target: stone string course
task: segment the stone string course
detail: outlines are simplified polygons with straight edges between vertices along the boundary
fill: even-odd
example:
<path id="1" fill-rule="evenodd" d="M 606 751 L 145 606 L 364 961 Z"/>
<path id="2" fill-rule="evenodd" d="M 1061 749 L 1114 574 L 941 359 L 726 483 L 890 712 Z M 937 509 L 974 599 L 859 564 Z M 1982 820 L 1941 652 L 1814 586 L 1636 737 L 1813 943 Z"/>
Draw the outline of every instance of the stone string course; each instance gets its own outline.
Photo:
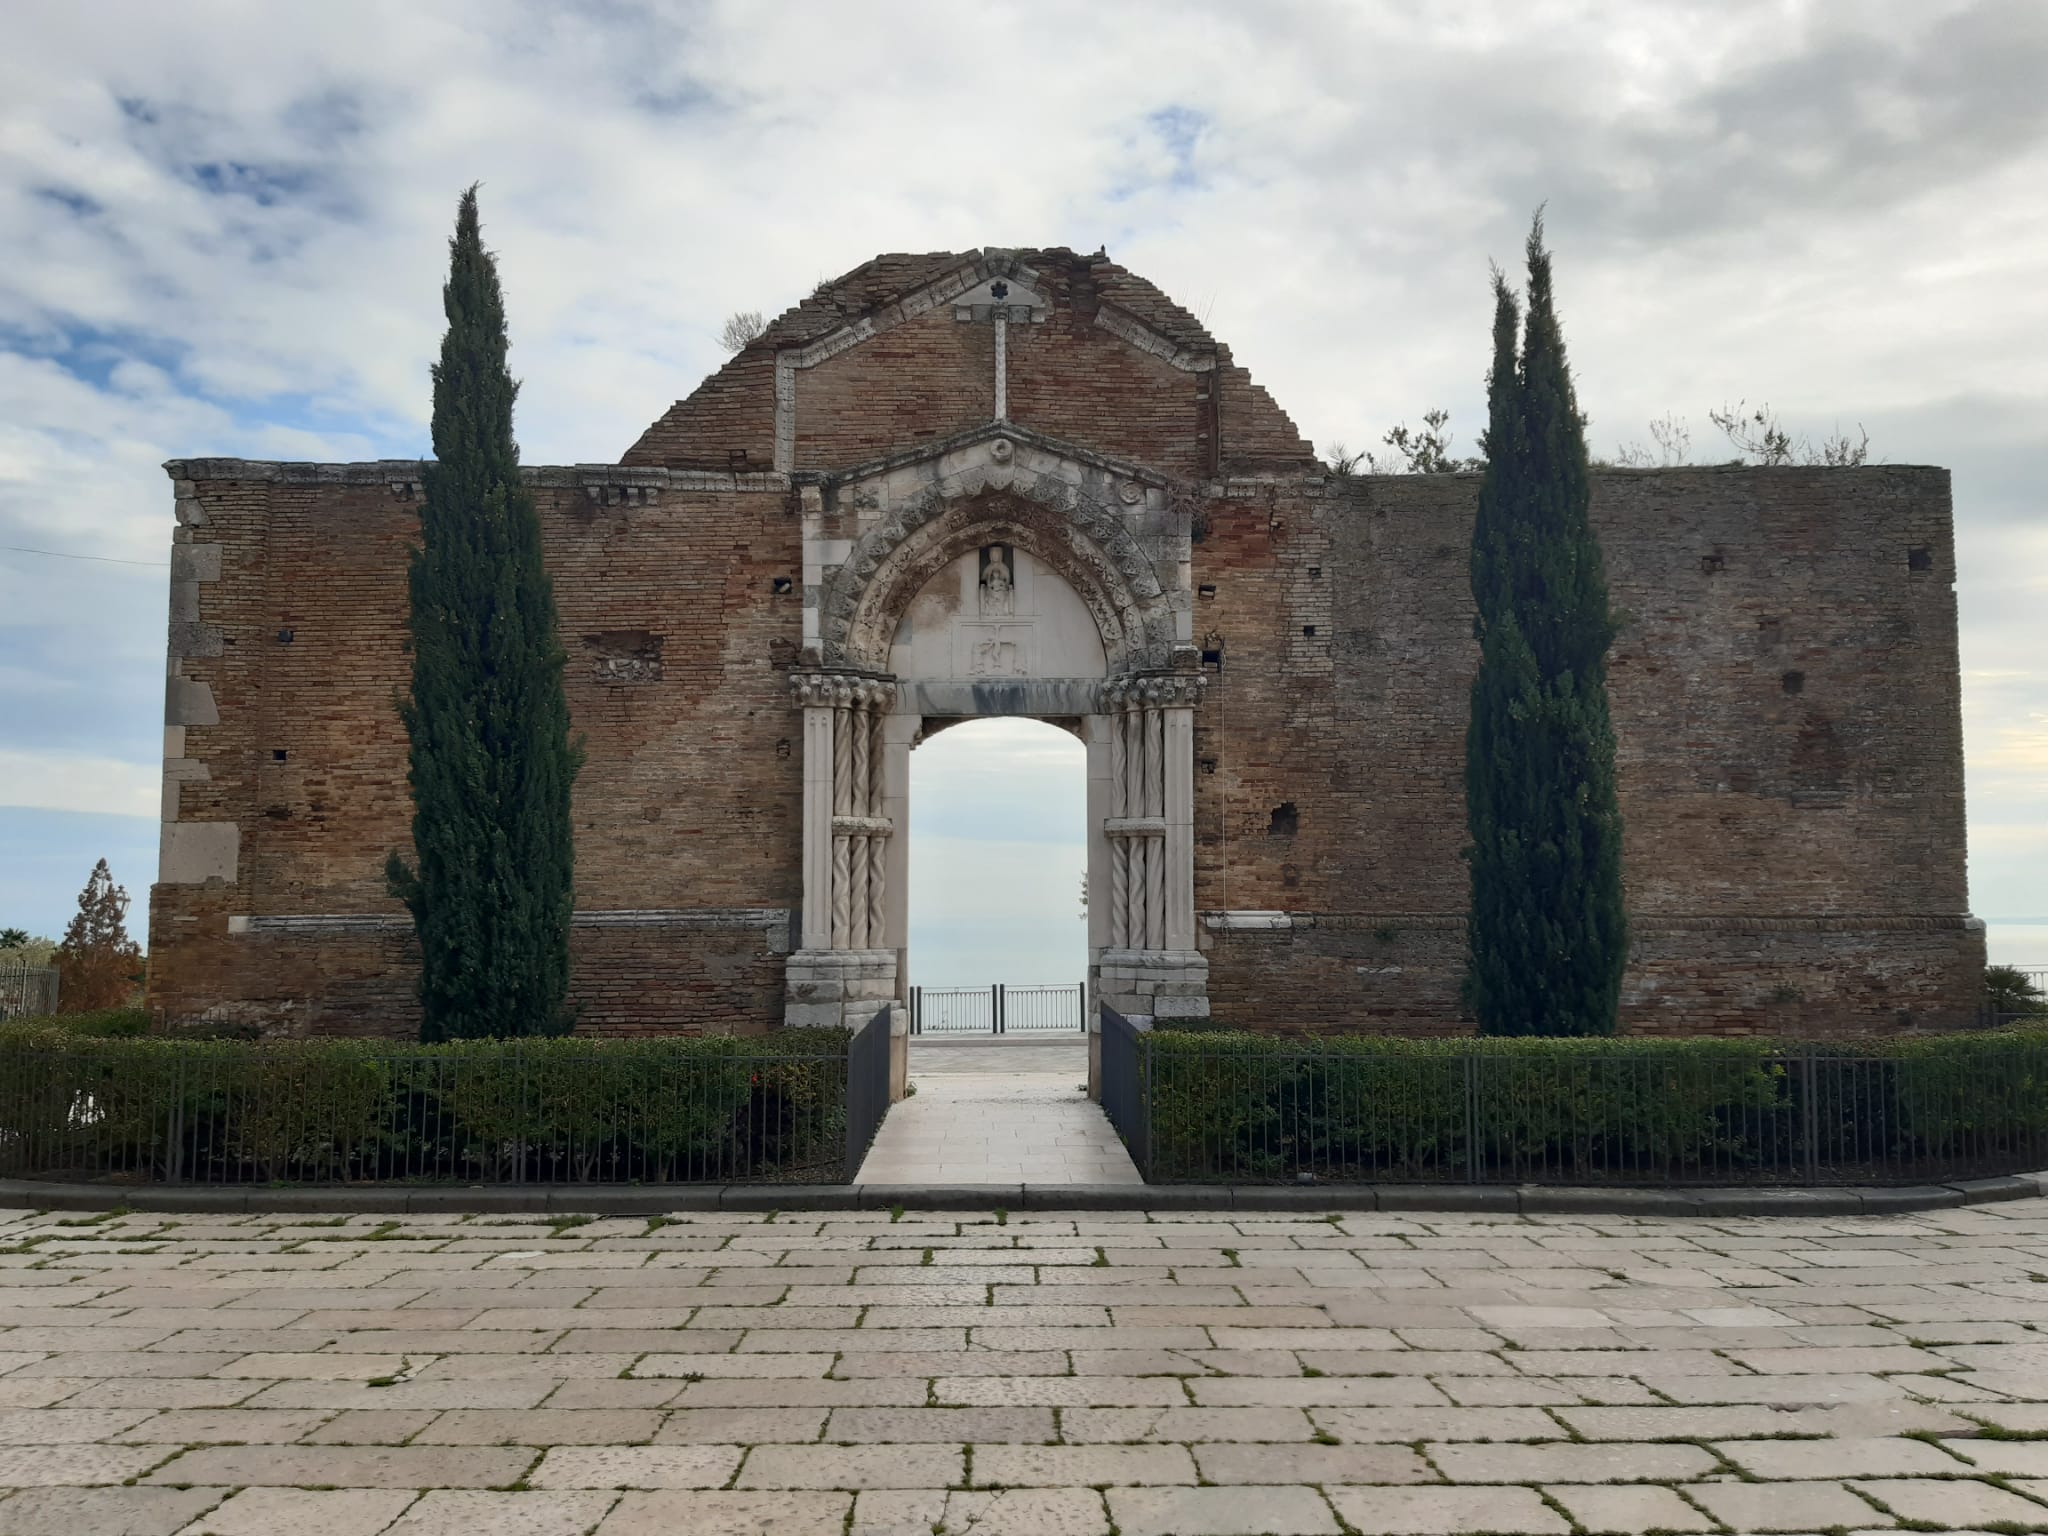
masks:
<path id="1" fill-rule="evenodd" d="M 440 1536 L 483 1528 L 551 1536 L 646 1536 L 665 1531 L 1287 1536 L 1303 1533 L 1707 1533 L 2048 1530 L 2048 1200 L 1888 1217 L 1690 1219 L 1336 1212 L 803 1212 L 617 1217 L 106 1213 L 86 1218 L 0 1207 L 0 1532 L 146 1536 Z"/>

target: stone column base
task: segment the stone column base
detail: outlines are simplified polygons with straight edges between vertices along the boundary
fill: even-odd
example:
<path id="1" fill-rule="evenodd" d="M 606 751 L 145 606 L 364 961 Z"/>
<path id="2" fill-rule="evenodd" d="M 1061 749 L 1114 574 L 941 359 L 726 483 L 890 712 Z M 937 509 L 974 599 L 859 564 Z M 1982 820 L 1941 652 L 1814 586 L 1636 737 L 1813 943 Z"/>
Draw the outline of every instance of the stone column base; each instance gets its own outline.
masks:
<path id="1" fill-rule="evenodd" d="M 1101 954 L 1098 972 L 1098 999 L 1134 1022 L 1164 1026 L 1181 1019 L 1206 1019 L 1210 1013 L 1207 991 L 1208 961 L 1196 950 L 1143 950 L 1105 949 Z M 1091 1032 L 1099 1027 L 1099 1018 L 1090 1020 Z"/>
<path id="2" fill-rule="evenodd" d="M 826 950 L 802 949 L 788 955 L 785 972 L 785 1027 L 862 1027 L 885 1005 L 894 1004 L 897 994 L 895 950 Z"/>

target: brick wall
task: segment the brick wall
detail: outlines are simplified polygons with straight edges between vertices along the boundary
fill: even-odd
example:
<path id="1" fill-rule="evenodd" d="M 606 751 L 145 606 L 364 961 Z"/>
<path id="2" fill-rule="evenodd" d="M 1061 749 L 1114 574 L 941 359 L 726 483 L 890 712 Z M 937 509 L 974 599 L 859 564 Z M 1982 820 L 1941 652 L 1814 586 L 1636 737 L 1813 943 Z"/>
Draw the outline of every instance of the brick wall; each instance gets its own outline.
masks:
<path id="1" fill-rule="evenodd" d="M 1965 1021 L 1982 969 L 1982 934 L 1968 927 L 1949 478 L 1942 470 L 1886 467 L 1854 471 L 1730 469 L 1598 473 L 1592 504 L 1622 625 L 1610 669 L 1629 902 L 1636 930 L 1623 1010 L 1630 1028 L 1855 1030 Z M 1365 1016 L 1407 1029 L 1446 1027 L 1463 967 L 1463 736 L 1477 647 L 1471 636 L 1467 551 L 1478 477 L 1372 477 L 1328 491 L 1267 489 L 1212 503 L 1196 561 L 1196 630 L 1221 661 L 1197 725 L 1197 907 L 1298 913 L 1291 929 L 1210 935 L 1215 1009 L 1281 1024 L 1350 1025 Z"/>
<path id="2" fill-rule="evenodd" d="M 588 749 L 575 794 L 578 911 L 684 913 L 665 925 L 576 931 L 574 992 L 587 1030 L 768 1027 L 778 1018 L 786 922 L 700 923 L 688 913 L 785 912 L 800 902 L 800 738 L 784 680 L 800 631 L 799 599 L 774 588 L 798 573 L 798 523 L 781 491 L 646 492 L 629 484 L 585 486 L 575 471 L 539 471 L 536 490 L 569 660 L 565 677 L 574 727 Z M 230 1007 L 305 1029 L 355 1031 L 410 1028 L 412 979 L 402 940 L 358 932 L 261 930 L 263 918 L 399 915 L 381 873 L 386 853 L 410 847 L 405 735 L 393 705 L 410 678 L 405 644 L 406 550 L 418 527 L 414 492 L 392 490 L 392 468 L 194 465 L 205 525 L 190 532 L 221 547 L 222 579 L 203 590 L 203 619 L 219 634 L 218 655 L 184 659 L 184 679 L 211 689 L 219 723 L 185 728 L 185 754 L 206 776 L 180 785 L 179 822 L 233 822 L 240 852 L 233 882 L 154 888 L 150 1005 L 170 1019 Z M 229 917 L 259 919 L 252 931 L 229 934 Z"/>

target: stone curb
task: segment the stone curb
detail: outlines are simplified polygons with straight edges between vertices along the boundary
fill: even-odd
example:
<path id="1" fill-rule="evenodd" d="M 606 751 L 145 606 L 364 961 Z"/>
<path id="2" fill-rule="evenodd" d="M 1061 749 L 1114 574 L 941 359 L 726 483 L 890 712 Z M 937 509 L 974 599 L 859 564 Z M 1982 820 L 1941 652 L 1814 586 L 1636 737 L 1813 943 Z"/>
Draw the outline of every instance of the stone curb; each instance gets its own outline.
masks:
<path id="1" fill-rule="evenodd" d="M 170 1213 L 563 1213 L 636 1216 L 685 1211 L 1028 1210 L 1464 1212 L 1628 1216 L 1842 1216 L 1898 1214 L 2048 1196 L 2048 1172 L 1931 1185 L 1886 1187 L 1661 1189 L 1467 1185 L 1093 1185 L 1049 1184 L 945 1185 L 397 1186 L 298 1188 L 75 1184 L 0 1179 L 0 1207 L 64 1210 L 126 1209 Z"/>

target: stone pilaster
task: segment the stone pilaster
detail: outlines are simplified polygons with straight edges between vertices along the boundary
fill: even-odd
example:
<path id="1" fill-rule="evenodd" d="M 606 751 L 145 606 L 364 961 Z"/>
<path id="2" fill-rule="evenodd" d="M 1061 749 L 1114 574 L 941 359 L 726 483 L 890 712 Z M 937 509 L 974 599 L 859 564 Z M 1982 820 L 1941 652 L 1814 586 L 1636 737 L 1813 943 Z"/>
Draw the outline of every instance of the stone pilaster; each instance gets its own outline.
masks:
<path id="1" fill-rule="evenodd" d="M 1131 1018 L 1206 1016 L 1206 961 L 1195 948 L 1193 897 L 1193 710 L 1204 684 L 1199 676 L 1165 674 L 1122 677 L 1103 686 L 1102 705 L 1109 717 L 1110 813 L 1103 821 L 1110 873 L 1108 937 L 1099 972 L 1101 999 Z"/>
<path id="2" fill-rule="evenodd" d="M 805 714 L 803 948 L 790 956 L 786 971 L 785 1023 L 859 1025 L 896 997 L 897 955 L 887 944 L 888 920 L 886 865 L 895 822 L 885 811 L 881 723 L 895 699 L 894 683 L 860 673 L 806 672 L 791 675 L 793 699 Z"/>

